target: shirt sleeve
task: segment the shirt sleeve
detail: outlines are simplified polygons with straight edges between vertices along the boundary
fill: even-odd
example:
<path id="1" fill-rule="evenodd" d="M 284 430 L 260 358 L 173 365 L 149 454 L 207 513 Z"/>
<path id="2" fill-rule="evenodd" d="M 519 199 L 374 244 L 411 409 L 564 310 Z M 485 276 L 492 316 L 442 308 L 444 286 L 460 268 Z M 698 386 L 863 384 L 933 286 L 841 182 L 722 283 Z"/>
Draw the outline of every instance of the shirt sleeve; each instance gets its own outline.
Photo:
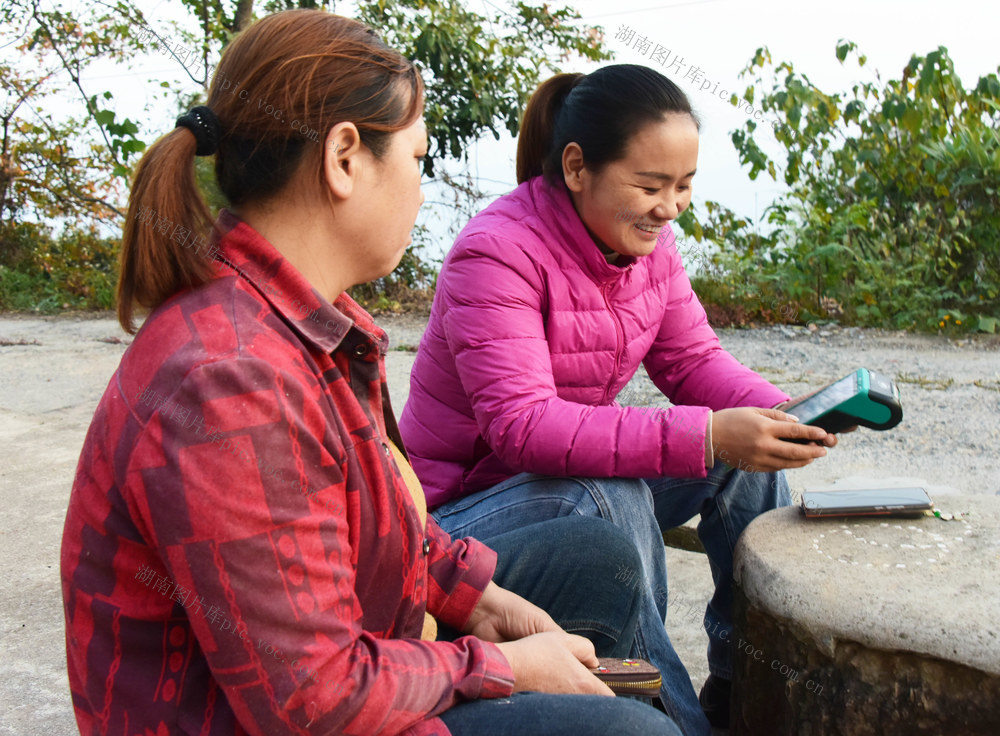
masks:
<path id="1" fill-rule="evenodd" d="M 428 597 L 427 610 L 441 622 L 459 631 L 463 629 L 495 572 L 497 556 L 494 551 L 471 537 L 453 541 L 448 534 L 442 530 L 432 516 L 428 515 L 426 533 L 431 545 L 430 560 L 428 574 Z"/>
<path id="2" fill-rule="evenodd" d="M 462 386 L 471 404 L 481 434 L 498 457 L 513 470 L 552 475 L 575 475 L 595 477 L 652 477 L 656 476 L 705 477 L 705 443 L 708 409 L 704 406 L 677 406 L 665 411 L 649 412 L 617 405 L 593 406 L 561 399 L 557 394 L 543 316 L 543 304 L 547 299 L 545 283 L 529 257 L 521 249 L 480 234 L 465 243 L 460 255 L 450 260 L 448 278 L 439 285 L 439 298 L 447 300 L 444 329 Z"/>
<path id="3" fill-rule="evenodd" d="M 317 407 L 330 400 L 319 388 L 258 358 L 238 358 L 208 364 L 194 370 L 180 385 L 172 401 L 205 421 L 192 427 L 154 415 L 137 438 L 125 485 L 127 498 L 145 538 L 158 550 L 171 577 L 199 602 L 186 612 L 196 640 L 242 726 L 253 734 L 396 734 L 467 699 L 507 696 L 514 680 L 508 662 L 496 646 L 469 636 L 447 643 L 396 639 L 362 629 L 363 612 L 356 591 L 363 531 L 347 522 L 356 516 L 364 476 L 353 453 L 345 451 L 342 436 Z M 446 542 L 435 532 L 435 543 L 441 545 L 432 576 L 441 610 L 457 620 L 478 601 L 480 579 L 493 571 L 494 558 L 475 559 L 485 548 Z M 466 559 L 463 572 L 452 569 Z"/>

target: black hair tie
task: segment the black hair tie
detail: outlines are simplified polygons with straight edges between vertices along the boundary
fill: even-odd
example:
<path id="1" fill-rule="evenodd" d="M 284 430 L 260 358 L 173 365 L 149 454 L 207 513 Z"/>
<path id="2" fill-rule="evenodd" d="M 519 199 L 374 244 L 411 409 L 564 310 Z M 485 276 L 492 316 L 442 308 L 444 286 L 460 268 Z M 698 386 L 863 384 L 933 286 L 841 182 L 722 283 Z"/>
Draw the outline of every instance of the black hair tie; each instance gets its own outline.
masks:
<path id="1" fill-rule="evenodd" d="M 177 118 L 176 127 L 184 127 L 190 130 L 195 137 L 197 143 L 196 156 L 208 156 L 216 153 L 221 132 L 221 127 L 218 119 L 214 112 L 207 106 L 196 106 L 187 113 Z"/>

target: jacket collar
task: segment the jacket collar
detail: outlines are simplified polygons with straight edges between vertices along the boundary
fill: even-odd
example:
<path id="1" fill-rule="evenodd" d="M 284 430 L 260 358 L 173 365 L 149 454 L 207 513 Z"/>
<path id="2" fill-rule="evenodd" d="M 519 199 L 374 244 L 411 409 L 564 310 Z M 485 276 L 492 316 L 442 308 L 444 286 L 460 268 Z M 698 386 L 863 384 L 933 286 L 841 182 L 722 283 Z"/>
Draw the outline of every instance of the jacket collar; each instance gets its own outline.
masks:
<path id="1" fill-rule="evenodd" d="M 375 360 L 386 353 L 388 342 L 387 334 L 376 325 L 369 314 L 346 293 L 340 294 L 332 304 L 315 290 L 300 272 L 254 229 L 224 208 L 219 214 L 217 226 L 221 233 L 220 252 L 215 259 L 223 266 L 228 266 L 252 286 L 260 295 L 303 339 L 325 353 L 330 353 L 339 348 L 349 349 L 357 357 Z"/>
<path id="2" fill-rule="evenodd" d="M 576 211 L 565 184 L 561 182 L 555 185 L 548 182 L 544 176 L 537 176 L 522 185 L 528 187 L 528 194 L 534 201 L 544 223 L 558 234 L 558 243 L 567 251 L 572 250 L 571 255 L 594 280 L 601 283 L 617 280 L 638 262 L 635 256 L 620 256 L 615 263 L 608 263 Z"/>

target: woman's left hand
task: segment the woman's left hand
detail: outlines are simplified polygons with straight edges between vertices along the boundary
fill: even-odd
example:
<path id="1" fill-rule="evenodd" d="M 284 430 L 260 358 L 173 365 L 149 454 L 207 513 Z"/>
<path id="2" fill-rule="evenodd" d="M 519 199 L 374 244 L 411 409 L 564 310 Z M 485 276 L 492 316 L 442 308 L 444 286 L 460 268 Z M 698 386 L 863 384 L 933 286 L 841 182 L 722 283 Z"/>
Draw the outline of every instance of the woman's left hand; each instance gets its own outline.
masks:
<path id="1" fill-rule="evenodd" d="M 545 611 L 516 594 L 497 585 L 491 581 L 471 615 L 463 632 L 494 643 L 513 641 L 538 633 L 562 630 Z"/>

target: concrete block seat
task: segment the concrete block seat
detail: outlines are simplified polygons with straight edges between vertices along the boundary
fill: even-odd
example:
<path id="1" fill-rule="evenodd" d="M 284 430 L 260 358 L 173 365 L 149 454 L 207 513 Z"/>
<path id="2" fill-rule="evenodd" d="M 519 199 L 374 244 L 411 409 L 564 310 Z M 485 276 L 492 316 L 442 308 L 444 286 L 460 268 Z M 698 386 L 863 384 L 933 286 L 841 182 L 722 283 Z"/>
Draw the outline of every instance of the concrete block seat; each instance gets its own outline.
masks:
<path id="1" fill-rule="evenodd" d="M 777 509 L 757 518 L 740 537 L 735 557 L 734 671 L 731 734 L 818 736 L 833 735 L 1000 735 L 1000 498 L 993 496 L 942 496 L 936 505 L 944 511 L 962 513 L 963 519 L 869 517 L 846 519 L 806 519 L 797 507 Z"/>

